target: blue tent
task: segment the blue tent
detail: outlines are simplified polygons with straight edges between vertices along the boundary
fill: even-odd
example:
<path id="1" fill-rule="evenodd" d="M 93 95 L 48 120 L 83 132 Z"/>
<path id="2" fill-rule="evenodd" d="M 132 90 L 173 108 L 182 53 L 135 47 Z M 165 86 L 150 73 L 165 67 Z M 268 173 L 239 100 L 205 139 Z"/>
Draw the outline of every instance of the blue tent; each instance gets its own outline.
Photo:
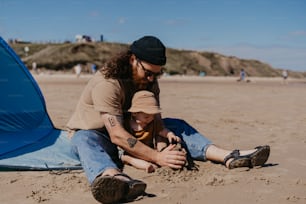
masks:
<path id="1" fill-rule="evenodd" d="M 45 102 L 41 91 L 38 85 L 27 68 L 20 59 L 5 41 L 0 36 L 0 128 L 0 169 L 37 170 L 62 169 L 80 169 L 81 167 L 79 160 L 71 151 L 70 142 L 66 135 L 66 132 L 55 128 L 47 112 Z"/>

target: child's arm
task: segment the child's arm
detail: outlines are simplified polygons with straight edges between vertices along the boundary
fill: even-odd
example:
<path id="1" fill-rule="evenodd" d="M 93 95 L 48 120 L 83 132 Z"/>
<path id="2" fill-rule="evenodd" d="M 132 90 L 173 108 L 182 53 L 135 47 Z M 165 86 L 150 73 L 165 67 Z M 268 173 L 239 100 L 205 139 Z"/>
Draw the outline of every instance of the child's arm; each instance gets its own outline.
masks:
<path id="1" fill-rule="evenodd" d="M 144 160 L 133 157 L 132 156 L 123 154 L 121 157 L 121 160 L 125 163 L 134 166 L 135 168 L 144 170 L 148 173 L 151 173 L 155 171 L 158 167 L 157 165 L 151 163 Z"/>

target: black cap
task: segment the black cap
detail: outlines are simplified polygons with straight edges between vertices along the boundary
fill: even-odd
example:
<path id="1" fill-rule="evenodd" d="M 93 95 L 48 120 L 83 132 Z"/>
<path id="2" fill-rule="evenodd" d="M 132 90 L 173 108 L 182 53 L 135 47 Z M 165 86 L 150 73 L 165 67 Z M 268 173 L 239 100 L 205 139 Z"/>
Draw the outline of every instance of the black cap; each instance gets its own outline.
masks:
<path id="1" fill-rule="evenodd" d="M 166 64 L 166 49 L 162 42 L 157 38 L 153 36 L 145 36 L 133 42 L 131 46 L 130 47 L 132 53 L 135 54 L 138 59 L 142 60 L 151 64 L 158 65 L 162 66 Z"/>

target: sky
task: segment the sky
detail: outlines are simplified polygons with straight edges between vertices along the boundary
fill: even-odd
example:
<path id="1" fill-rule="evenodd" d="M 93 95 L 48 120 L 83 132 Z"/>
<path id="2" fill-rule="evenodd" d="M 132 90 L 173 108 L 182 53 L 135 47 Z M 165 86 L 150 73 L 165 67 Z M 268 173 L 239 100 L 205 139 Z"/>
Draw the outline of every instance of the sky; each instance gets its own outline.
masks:
<path id="1" fill-rule="evenodd" d="M 306 71 L 306 0 L 125 0 L 0 0 L 0 36 L 6 40 L 13 39 L 36 42 L 62 42 L 66 40 L 75 41 L 75 35 L 88 35 L 97 40 L 103 35 L 103 39 L 108 42 L 131 43 L 135 40 L 145 35 L 153 35 L 159 38 L 168 48 L 215 52 L 228 56 L 233 56 L 244 59 L 255 59 L 271 65 L 275 68 L 299 71 Z"/>

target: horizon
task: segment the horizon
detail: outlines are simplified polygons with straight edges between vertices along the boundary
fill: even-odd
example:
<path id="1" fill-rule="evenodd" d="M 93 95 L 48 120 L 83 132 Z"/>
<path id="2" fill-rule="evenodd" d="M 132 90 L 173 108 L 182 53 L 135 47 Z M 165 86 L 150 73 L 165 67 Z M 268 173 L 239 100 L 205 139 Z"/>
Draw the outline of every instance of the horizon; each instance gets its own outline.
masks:
<path id="1" fill-rule="evenodd" d="M 81 1 L 46 1 L 30 0 L 26 1 L 14 0 L 0 0 L 0 34 L 4 40 L 15 39 L 33 42 L 61 42 L 68 41 L 75 42 L 75 35 L 87 35 L 99 41 L 102 34 L 104 42 L 112 42 L 129 44 L 145 35 L 156 35 L 169 48 L 210 52 L 214 52 L 243 59 L 253 59 L 269 64 L 276 69 L 286 69 L 294 71 L 306 71 L 306 12 L 306 1 L 300 0 L 287 1 L 283 0 L 279 1 L 274 0 L 268 1 L 260 0 L 255 2 L 249 1 L 231 1 L 221 0 L 215 1 L 209 0 L 205 1 L 193 0 L 187 2 L 170 0 L 166 1 L 157 0 L 153 2 L 146 0 L 136 0 L 129 2 L 123 2 L 116 0 L 111 2 L 94 0 L 85 3 Z M 146 11 L 149 6 L 151 11 Z"/>

